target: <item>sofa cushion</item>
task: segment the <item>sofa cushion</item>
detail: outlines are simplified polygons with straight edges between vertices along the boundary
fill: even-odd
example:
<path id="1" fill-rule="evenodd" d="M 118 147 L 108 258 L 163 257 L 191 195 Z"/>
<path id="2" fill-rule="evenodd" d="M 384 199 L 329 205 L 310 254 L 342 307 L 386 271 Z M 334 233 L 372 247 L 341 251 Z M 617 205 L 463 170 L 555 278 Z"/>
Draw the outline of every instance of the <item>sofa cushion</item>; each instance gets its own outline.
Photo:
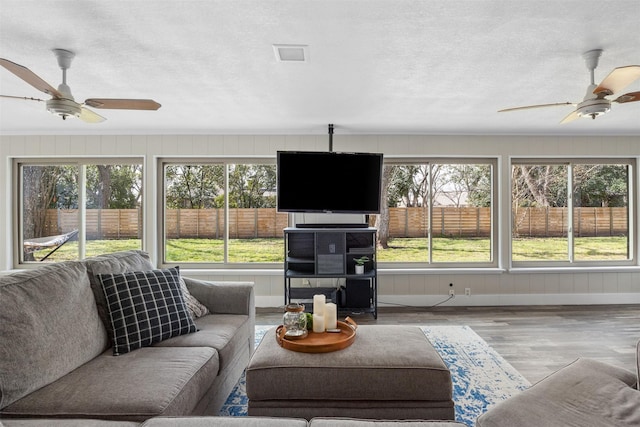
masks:
<path id="1" fill-rule="evenodd" d="M 122 354 L 172 337 L 197 331 L 197 327 L 187 309 L 179 281 L 179 271 L 177 267 L 166 269 L 121 273 L 98 274 L 106 298 L 113 335 L 114 346 L 113 351 L 114 355 Z"/>
<path id="2" fill-rule="evenodd" d="M 94 418 L 141 422 L 154 416 L 190 414 L 214 381 L 218 373 L 219 365 L 216 350 L 209 348 L 168 348 L 147 347 L 116 357 L 107 351 L 69 374 L 15 402 L 1 412 L 1 416 L 18 416 L 68 418 Z"/>
<path id="3" fill-rule="evenodd" d="M 225 370 L 229 366 L 233 364 L 233 359 L 243 352 L 239 348 L 249 346 L 248 340 L 255 340 L 254 331 L 247 315 L 219 314 L 210 314 L 195 320 L 198 329 L 198 333 L 179 336 L 161 342 L 154 345 L 161 346 L 186 347 L 194 347 L 207 346 L 215 349 L 219 352 L 220 366 L 221 370 Z"/>
<path id="4" fill-rule="evenodd" d="M 108 332 L 109 340 L 113 335 L 111 328 L 105 297 L 99 280 L 96 276 L 97 274 L 112 273 L 121 273 L 137 271 L 147 271 L 155 268 L 151 262 L 148 253 L 140 250 L 130 250 L 101 255 L 85 259 L 83 262 L 87 267 L 87 271 L 98 309 L 98 313 L 104 324 Z"/>
<path id="5" fill-rule="evenodd" d="M 0 409 L 32 392 L 56 380 L 99 355 L 109 346 L 106 331 L 97 314 L 96 305 L 89 282 L 85 265 L 80 262 L 71 261 L 44 266 L 31 270 L 0 277 L 0 344 L 0 377 Z"/>
<path id="6" fill-rule="evenodd" d="M 0 422 L 0 427 L 133 427 L 140 426 L 140 423 L 136 422 L 118 421 L 112 421 L 93 419 L 5 419 Z"/>
<path id="7" fill-rule="evenodd" d="M 466 427 L 466 424 L 450 421 L 428 420 L 387 420 L 361 419 L 334 417 L 315 417 L 310 422 L 310 427 Z"/>
<path id="8" fill-rule="evenodd" d="M 549 426 L 586 427 L 640 426 L 640 392 L 634 388 L 636 377 L 635 373 L 591 359 L 579 359 L 571 364 L 557 371 L 534 385 L 530 388 L 499 403 L 480 416 L 475 424 L 479 427 L 530 427 Z"/>
<path id="9" fill-rule="evenodd" d="M 305 419 L 294 418 L 260 417 L 211 417 L 196 416 L 194 417 L 158 417 L 147 420 L 142 426 L 147 427 L 172 427 L 176 426 L 185 427 L 307 427 L 308 423 Z"/>

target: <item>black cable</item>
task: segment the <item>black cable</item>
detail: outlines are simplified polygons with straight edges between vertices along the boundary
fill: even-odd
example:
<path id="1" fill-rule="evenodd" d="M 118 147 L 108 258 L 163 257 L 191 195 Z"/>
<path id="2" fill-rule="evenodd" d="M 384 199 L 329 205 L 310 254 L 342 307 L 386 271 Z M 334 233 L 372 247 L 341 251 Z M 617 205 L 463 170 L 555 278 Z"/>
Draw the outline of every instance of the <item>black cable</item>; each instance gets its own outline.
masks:
<path id="1" fill-rule="evenodd" d="M 435 307 L 443 304 L 455 298 L 455 295 L 450 295 L 449 297 L 444 300 L 430 306 L 418 306 L 410 305 L 395 303 L 391 303 L 382 301 L 378 301 L 378 304 L 384 304 L 397 306 L 401 307 L 412 308 L 422 308 L 426 309 Z"/>

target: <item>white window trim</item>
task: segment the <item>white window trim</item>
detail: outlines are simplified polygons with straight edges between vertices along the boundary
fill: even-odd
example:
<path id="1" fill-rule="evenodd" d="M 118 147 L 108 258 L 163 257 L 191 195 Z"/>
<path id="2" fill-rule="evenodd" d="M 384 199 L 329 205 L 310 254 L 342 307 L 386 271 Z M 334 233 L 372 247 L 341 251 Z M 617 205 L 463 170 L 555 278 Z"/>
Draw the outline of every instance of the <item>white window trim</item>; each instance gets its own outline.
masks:
<path id="1" fill-rule="evenodd" d="M 546 271 L 552 272 L 571 271 L 599 271 L 610 268 L 624 268 L 637 266 L 638 240 L 635 234 L 636 226 L 638 219 L 638 208 L 636 204 L 637 196 L 637 188 L 635 184 L 639 180 L 636 157 L 545 157 L 541 156 L 525 157 L 514 157 L 509 158 L 509 177 L 508 186 L 504 190 L 508 195 L 508 206 L 509 214 L 508 229 L 504 231 L 509 241 L 508 259 L 508 271 L 519 272 Z M 572 255 L 568 260 L 550 261 L 514 261 L 512 253 L 513 231 L 513 216 L 511 211 L 513 204 L 513 186 L 511 170 L 516 165 L 520 164 L 539 165 L 566 165 L 568 169 L 568 195 L 571 200 L 568 207 L 568 218 L 569 224 L 573 224 L 573 195 L 571 190 L 572 178 L 572 166 L 578 164 L 625 164 L 629 166 L 630 175 L 628 181 L 629 188 L 628 219 L 629 259 L 623 260 L 611 260 L 589 261 L 574 260 Z M 568 234 L 568 249 L 573 252 L 573 226 Z"/>
<path id="2" fill-rule="evenodd" d="M 64 157 L 58 156 L 49 156 L 45 157 L 17 157 L 11 158 L 12 194 L 12 233 L 13 269 L 30 269 L 42 266 L 39 262 L 23 262 L 22 258 L 24 237 L 22 229 L 23 219 L 22 192 L 22 166 L 44 166 L 73 165 L 79 167 L 78 212 L 78 238 L 79 250 L 78 259 L 84 259 L 86 254 L 86 165 L 141 165 L 143 173 L 141 180 L 143 184 L 143 196 L 144 192 L 144 178 L 146 171 L 144 158 L 139 156 L 111 156 L 107 157 L 83 156 Z M 143 214 L 141 228 L 141 247 L 144 251 L 145 243 L 145 223 Z M 145 198 L 141 197 L 140 207 L 144 214 L 145 208 Z"/>

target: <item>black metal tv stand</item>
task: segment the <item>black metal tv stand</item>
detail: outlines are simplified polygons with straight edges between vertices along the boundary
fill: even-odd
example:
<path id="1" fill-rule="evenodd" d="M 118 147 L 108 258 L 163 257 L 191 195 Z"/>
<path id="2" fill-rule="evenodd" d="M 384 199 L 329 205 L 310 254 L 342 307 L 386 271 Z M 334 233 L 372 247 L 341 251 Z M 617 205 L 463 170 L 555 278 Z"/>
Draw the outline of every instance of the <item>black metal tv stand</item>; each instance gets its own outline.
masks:
<path id="1" fill-rule="evenodd" d="M 303 302 L 310 312 L 312 308 L 312 302 L 314 294 L 324 294 L 327 298 L 337 303 L 339 312 L 347 314 L 362 313 L 370 313 L 377 319 L 377 269 L 376 254 L 377 230 L 371 227 L 343 228 L 297 228 L 289 227 L 284 229 L 285 260 L 284 265 L 284 305 L 294 302 Z M 356 274 L 356 259 L 366 256 L 369 260 L 364 267 L 364 272 Z M 309 279 L 322 279 L 324 286 L 311 286 Z M 335 281 L 335 287 L 327 284 Z"/>

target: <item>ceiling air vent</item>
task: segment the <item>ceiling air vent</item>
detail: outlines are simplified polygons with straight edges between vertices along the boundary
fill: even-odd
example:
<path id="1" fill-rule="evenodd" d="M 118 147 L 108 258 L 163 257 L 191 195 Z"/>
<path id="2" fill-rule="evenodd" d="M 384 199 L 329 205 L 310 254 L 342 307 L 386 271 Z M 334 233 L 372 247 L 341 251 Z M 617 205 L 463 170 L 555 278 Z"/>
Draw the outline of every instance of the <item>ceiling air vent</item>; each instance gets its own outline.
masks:
<path id="1" fill-rule="evenodd" d="M 309 62 L 309 51 L 307 45 L 280 44 L 281 45 L 273 45 L 274 52 L 276 57 L 276 60 L 280 62 Z"/>

